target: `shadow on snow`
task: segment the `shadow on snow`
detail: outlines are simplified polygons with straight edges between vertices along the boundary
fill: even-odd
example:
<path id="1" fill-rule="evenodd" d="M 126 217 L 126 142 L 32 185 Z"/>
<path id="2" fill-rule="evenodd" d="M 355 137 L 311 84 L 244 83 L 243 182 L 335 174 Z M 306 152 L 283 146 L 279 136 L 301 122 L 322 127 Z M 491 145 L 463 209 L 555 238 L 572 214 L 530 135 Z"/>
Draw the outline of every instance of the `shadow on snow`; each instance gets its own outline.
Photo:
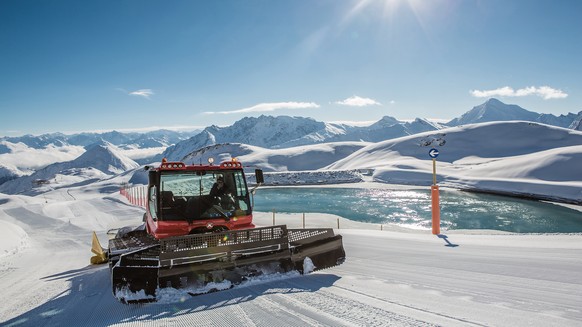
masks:
<path id="1" fill-rule="evenodd" d="M 293 277 L 284 277 L 246 286 L 239 285 L 227 290 L 194 296 L 185 296 L 179 302 L 171 303 L 148 303 L 127 305 L 119 302 L 112 294 L 109 267 L 105 266 L 89 266 L 44 277 L 42 281 L 49 282 L 59 280 L 65 280 L 70 282 L 70 287 L 48 301 L 33 309 L 7 321 L 0 323 L 4 326 L 104 326 L 117 324 L 154 323 L 158 320 L 170 318 L 164 323 L 170 323 L 181 316 L 194 314 L 194 317 L 181 317 L 191 322 L 208 319 L 204 312 L 247 302 L 264 295 L 273 294 L 288 294 L 306 292 L 315 292 L 320 289 L 331 286 L 340 278 L 336 275 L 320 273 Z M 196 317 L 197 312 L 202 315 Z"/>

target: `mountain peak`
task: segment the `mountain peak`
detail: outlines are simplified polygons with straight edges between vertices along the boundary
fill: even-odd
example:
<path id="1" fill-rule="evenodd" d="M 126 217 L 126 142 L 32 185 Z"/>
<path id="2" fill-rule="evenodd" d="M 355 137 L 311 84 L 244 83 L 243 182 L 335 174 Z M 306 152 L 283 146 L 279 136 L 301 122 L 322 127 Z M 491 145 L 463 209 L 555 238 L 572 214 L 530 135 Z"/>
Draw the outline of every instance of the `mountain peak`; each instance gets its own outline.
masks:
<path id="1" fill-rule="evenodd" d="M 383 116 L 380 120 L 370 126 L 370 128 L 374 129 L 383 128 L 395 125 L 401 123 L 397 119 L 391 116 Z"/>
<path id="2" fill-rule="evenodd" d="M 86 152 L 74 160 L 70 162 L 74 167 L 92 167 L 108 174 L 113 173 L 117 174 L 125 171 L 131 169 L 138 167 L 139 165 L 118 151 L 117 147 L 106 141 L 101 140 L 86 147 Z"/>
<path id="3" fill-rule="evenodd" d="M 193 151 L 201 148 L 219 143 L 241 143 L 270 148 L 285 145 L 285 147 L 297 145 L 306 144 L 301 139 L 307 135 L 311 135 L 319 133 L 325 133 L 326 127 L 325 123 L 319 122 L 312 118 L 301 117 L 281 116 L 260 115 L 259 117 L 246 117 L 236 121 L 233 125 L 225 127 L 212 126 L 207 128 L 201 133 L 176 144 L 165 151 L 162 156 L 168 158 L 168 160 L 180 160 Z"/>
<path id="4" fill-rule="evenodd" d="M 448 122 L 447 125 L 452 126 L 467 124 L 496 121 L 513 121 L 517 120 L 530 121 L 536 121 L 540 115 L 537 113 L 529 111 L 517 105 L 508 105 L 495 98 L 491 98 L 482 104 L 475 107 L 458 118 L 456 118 Z"/>
<path id="5" fill-rule="evenodd" d="M 500 105 L 504 105 L 506 104 L 501 101 L 495 98 L 491 98 L 487 100 L 484 104 L 489 105 L 497 105 L 502 104 Z"/>
<path id="6" fill-rule="evenodd" d="M 86 151 L 88 151 L 92 149 L 97 147 L 106 148 L 115 147 L 114 145 L 107 141 L 105 141 L 102 137 L 101 139 L 84 147 Z"/>

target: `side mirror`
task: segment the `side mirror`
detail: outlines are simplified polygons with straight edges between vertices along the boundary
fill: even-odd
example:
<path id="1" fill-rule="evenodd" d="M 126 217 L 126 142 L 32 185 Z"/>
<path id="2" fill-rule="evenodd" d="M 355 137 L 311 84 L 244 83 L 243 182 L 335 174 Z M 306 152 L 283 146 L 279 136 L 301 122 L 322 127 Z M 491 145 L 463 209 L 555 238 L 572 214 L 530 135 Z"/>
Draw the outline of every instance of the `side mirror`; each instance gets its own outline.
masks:
<path id="1" fill-rule="evenodd" d="M 264 182 L 263 171 L 260 169 L 255 169 L 255 175 L 256 183 L 259 184 L 263 184 Z"/>

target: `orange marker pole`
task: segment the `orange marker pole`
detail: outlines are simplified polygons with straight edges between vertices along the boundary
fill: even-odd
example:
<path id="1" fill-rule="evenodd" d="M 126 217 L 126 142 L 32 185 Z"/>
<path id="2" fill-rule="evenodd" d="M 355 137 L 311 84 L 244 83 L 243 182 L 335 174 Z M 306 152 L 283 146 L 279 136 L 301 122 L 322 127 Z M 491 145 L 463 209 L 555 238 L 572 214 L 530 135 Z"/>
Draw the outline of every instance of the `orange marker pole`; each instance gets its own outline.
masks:
<path id="1" fill-rule="evenodd" d="M 432 234 L 435 235 L 439 235 L 440 233 L 440 216 L 439 193 L 439 189 L 438 185 L 433 185 L 432 187 L 431 185 L 432 205 Z"/>
<path id="2" fill-rule="evenodd" d="M 437 159 L 433 158 L 433 184 L 431 187 L 432 211 L 432 235 L 440 235 L 440 213 L 439 192 L 439 188 L 436 184 L 436 160 Z"/>
<path id="3" fill-rule="evenodd" d="M 436 177 L 436 159 L 434 158 L 432 159 L 433 165 L 433 186 L 437 184 Z"/>

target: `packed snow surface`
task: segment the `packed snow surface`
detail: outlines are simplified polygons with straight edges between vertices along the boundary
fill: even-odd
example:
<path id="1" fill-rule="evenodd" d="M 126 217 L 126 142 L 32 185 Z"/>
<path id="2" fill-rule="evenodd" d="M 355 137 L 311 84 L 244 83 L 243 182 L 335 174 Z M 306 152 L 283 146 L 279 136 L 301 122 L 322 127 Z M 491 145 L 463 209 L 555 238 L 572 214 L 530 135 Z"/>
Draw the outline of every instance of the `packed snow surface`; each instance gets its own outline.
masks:
<path id="1" fill-rule="evenodd" d="M 96 230 L 102 243 L 106 245 L 107 229 L 140 223 L 143 209 L 131 205 L 117 193 L 104 192 L 106 185 L 96 184 L 69 190 L 74 199 L 61 189 L 45 193 L 43 197 L 1 196 L 0 219 L 5 227 L 0 230 L 2 252 L 6 254 L 0 258 L 0 287 L 3 291 L 3 303 L 0 309 L 0 324 L 4 326 L 168 326 L 181 325 L 244 326 L 549 326 L 579 326 L 582 322 L 582 234 L 515 234 L 478 231 L 456 231 L 437 236 L 425 232 L 401 229 L 379 230 L 378 226 L 341 219 L 341 229 L 335 232 L 342 234 L 347 257 L 346 262 L 339 266 L 301 276 L 297 273 L 261 277 L 240 285 L 214 285 L 223 290 L 193 297 L 183 290 L 161 289 L 156 303 L 124 305 L 112 295 L 108 266 L 89 266 L 92 229 Z M 338 216 L 310 214 L 309 227 L 334 227 Z M 278 214 L 277 223 L 299 228 L 301 219 L 298 215 Z M 272 224 L 271 213 L 256 213 L 255 224 L 262 226 Z M 306 259 L 306 271 L 313 270 Z"/>

